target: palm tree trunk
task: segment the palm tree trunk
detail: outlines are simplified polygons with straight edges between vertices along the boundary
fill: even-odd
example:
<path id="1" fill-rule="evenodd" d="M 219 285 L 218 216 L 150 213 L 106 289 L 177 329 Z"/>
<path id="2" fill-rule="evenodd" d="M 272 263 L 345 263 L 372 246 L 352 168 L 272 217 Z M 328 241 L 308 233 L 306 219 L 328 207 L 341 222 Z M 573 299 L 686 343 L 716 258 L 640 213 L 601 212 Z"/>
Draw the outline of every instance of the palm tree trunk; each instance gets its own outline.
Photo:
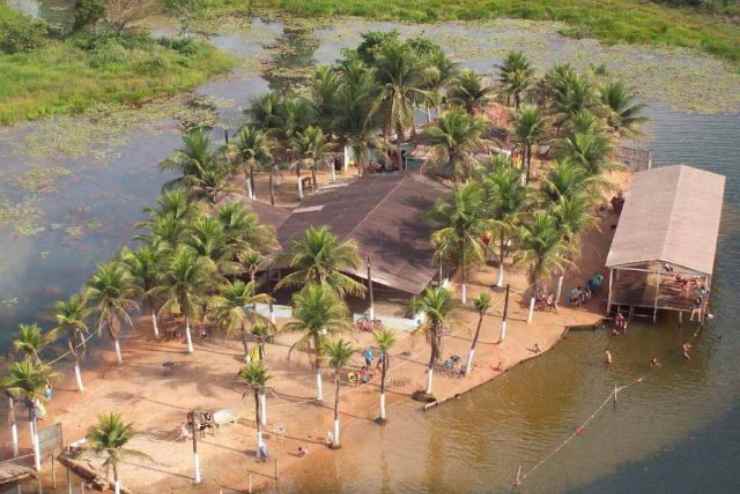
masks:
<path id="1" fill-rule="evenodd" d="M 333 442 L 332 447 L 336 449 L 341 447 L 340 436 L 340 428 L 339 407 L 340 389 L 341 385 L 340 378 L 340 369 L 337 369 L 335 379 L 336 387 L 335 392 L 334 415 L 334 421 Z"/>
<path id="2" fill-rule="evenodd" d="M 9 403 L 9 420 L 11 431 L 11 435 L 13 452 L 13 456 L 16 457 L 19 455 L 19 443 L 18 428 L 16 419 L 15 406 L 15 402 L 12 396 L 8 395 Z"/>
<path id="3" fill-rule="evenodd" d="M 121 484 L 119 479 L 118 472 L 117 463 L 113 461 L 112 469 L 113 467 L 114 479 L 114 494 L 120 494 L 121 488 Z"/>
<path id="4" fill-rule="evenodd" d="M 315 366 L 316 370 L 316 381 L 317 393 L 316 397 L 317 401 L 323 401 L 323 396 L 322 379 L 321 370 L 320 341 L 318 336 L 314 336 L 314 347 L 316 354 Z"/>
<path id="5" fill-rule="evenodd" d="M 303 189 L 301 177 L 301 165 L 299 161 L 296 167 L 297 182 L 297 185 L 299 200 L 303 200 L 304 195 L 303 193 Z"/>
<path id="6" fill-rule="evenodd" d="M 194 351 L 192 340 L 191 330 L 190 325 L 190 319 L 187 315 L 185 319 L 186 325 L 186 333 L 187 353 L 191 355 Z"/>
<path id="7" fill-rule="evenodd" d="M 471 344 L 465 369 L 465 375 L 467 376 L 471 372 L 474 356 L 479 337 L 484 315 L 481 311 L 475 333 L 474 338 Z"/>
<path id="8" fill-rule="evenodd" d="M 430 359 L 428 364 L 427 375 L 427 379 L 426 394 L 432 395 L 432 387 L 434 366 L 437 360 L 437 338 L 436 334 L 438 329 L 436 328 L 432 328 L 431 349 Z"/>
<path id="9" fill-rule="evenodd" d="M 256 455 L 258 459 L 262 459 L 262 444 L 263 446 L 262 430 L 260 413 L 259 392 L 257 388 L 254 389 L 255 409 L 256 438 L 257 444 L 257 453 Z"/>
<path id="10" fill-rule="evenodd" d="M 248 345 L 247 332 L 246 328 L 242 325 L 241 337 L 243 346 L 244 354 L 244 359 L 245 363 L 249 363 L 250 358 Z"/>
<path id="11" fill-rule="evenodd" d="M 41 456 L 38 432 L 38 420 L 36 410 L 37 405 L 35 401 L 30 401 L 30 412 L 31 418 L 29 426 L 31 437 L 33 454 L 34 456 L 34 466 L 37 472 L 41 472 Z"/>
<path id="12" fill-rule="evenodd" d="M 80 363 L 79 358 L 75 359 L 74 369 L 76 382 L 78 389 L 80 393 L 84 392 L 84 387 L 81 375 Z"/>
<path id="13" fill-rule="evenodd" d="M 249 178 L 251 195 L 250 199 L 255 200 L 256 200 L 256 191 L 255 187 L 254 170 L 254 166 L 250 167 L 250 171 Z"/>
<path id="14" fill-rule="evenodd" d="M 270 195 L 270 199 L 271 205 L 275 206 L 275 200 L 274 181 L 274 177 L 275 167 L 274 164 L 271 168 L 269 180 Z"/>
<path id="15" fill-rule="evenodd" d="M 153 305 L 152 303 L 151 310 L 151 316 L 152 324 L 154 335 L 156 339 L 159 339 L 160 335 L 158 325 L 158 319 Z"/>
<path id="16" fill-rule="evenodd" d="M 121 350 L 119 339 L 116 337 L 114 337 L 114 348 L 118 365 L 122 365 L 123 363 L 122 355 Z"/>
<path id="17" fill-rule="evenodd" d="M 265 391 L 261 390 L 259 394 L 259 400 L 261 409 L 260 414 L 261 425 L 266 427 L 267 423 L 267 414 L 266 395 Z"/>
<path id="18" fill-rule="evenodd" d="M 385 351 L 381 356 L 382 368 L 381 372 L 380 395 L 380 420 L 383 424 L 386 420 L 386 407 L 385 384 L 387 371 L 388 361 L 388 356 Z"/>
<path id="19" fill-rule="evenodd" d="M 531 154 L 532 148 L 531 144 L 527 144 L 526 147 L 526 179 L 525 183 L 528 184 L 530 180 L 531 170 Z"/>
<path id="20" fill-rule="evenodd" d="M 501 232 L 500 237 L 499 269 L 498 274 L 496 286 L 499 287 L 504 287 L 504 270 L 505 248 L 505 238 L 503 232 Z"/>

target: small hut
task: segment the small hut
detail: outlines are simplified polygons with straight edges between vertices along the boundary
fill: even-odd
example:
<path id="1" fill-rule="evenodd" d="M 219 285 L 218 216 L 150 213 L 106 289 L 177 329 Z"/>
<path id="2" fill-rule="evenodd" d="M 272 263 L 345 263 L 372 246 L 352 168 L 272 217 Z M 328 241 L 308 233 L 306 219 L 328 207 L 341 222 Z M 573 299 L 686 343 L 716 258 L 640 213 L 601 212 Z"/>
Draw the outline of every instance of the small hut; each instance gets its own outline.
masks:
<path id="1" fill-rule="evenodd" d="M 636 174 L 625 201 L 606 262 L 609 272 L 608 313 L 615 306 L 623 306 L 632 312 L 638 309 L 651 311 L 654 322 L 659 310 L 690 312 L 702 319 L 706 311 L 712 279 L 723 200 L 725 177 L 720 175 L 684 165 L 673 165 L 640 172 Z"/>

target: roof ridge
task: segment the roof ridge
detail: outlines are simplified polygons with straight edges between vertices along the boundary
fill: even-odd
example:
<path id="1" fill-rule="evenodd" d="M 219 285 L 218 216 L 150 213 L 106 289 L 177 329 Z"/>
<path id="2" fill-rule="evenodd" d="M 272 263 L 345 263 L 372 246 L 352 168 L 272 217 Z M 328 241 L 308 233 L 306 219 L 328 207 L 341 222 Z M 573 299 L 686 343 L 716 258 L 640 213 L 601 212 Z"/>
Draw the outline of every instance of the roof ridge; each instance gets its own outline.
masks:
<path id="1" fill-rule="evenodd" d="M 665 260 L 668 256 L 668 245 L 669 238 L 674 229 L 674 223 L 676 219 L 674 212 L 676 210 L 679 199 L 682 181 L 687 167 L 680 164 L 676 165 L 672 165 L 678 168 L 678 172 L 672 201 L 668 216 L 670 220 L 668 223 L 666 232 L 664 234 L 661 247 L 661 257 Z"/>

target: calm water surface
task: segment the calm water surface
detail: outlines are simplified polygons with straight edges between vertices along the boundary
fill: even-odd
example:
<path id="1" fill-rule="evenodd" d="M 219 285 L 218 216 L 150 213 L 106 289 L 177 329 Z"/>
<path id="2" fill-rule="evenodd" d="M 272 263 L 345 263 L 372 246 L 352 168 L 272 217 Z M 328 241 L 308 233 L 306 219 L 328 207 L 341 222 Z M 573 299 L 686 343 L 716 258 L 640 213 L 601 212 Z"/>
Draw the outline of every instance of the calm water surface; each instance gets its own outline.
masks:
<path id="1" fill-rule="evenodd" d="M 696 340 L 692 361 L 684 361 L 678 350 L 696 329 L 666 318 L 657 325 L 634 326 L 627 337 L 613 338 L 603 332 L 573 333 L 553 350 L 455 402 L 421 415 L 412 402 L 393 409 L 389 425 L 371 429 L 367 448 L 359 455 L 341 450 L 315 475 L 283 485 L 283 492 L 318 493 L 380 492 L 395 493 L 509 492 L 518 466 L 525 472 L 556 447 L 600 405 L 613 388 L 644 376 L 646 380 L 622 393 L 616 410 L 609 406 L 582 434 L 536 471 L 518 488 L 523 492 L 740 492 L 740 339 L 738 335 L 740 275 L 740 114 L 701 115 L 673 112 L 657 102 L 649 107 L 651 142 L 657 164 L 689 163 L 727 176 L 726 198 L 715 277 L 712 310 L 715 316 Z M 4 254 L 0 269 L 0 348 L 6 346 L 17 323 L 42 317 L 55 300 L 76 291 L 99 263 L 107 259 L 130 237 L 143 205 L 152 203 L 169 177 L 159 173 L 156 164 L 178 146 L 179 138 L 174 122 L 164 119 L 152 128 L 124 130 L 126 144 L 112 145 L 104 164 L 89 157 L 32 157 L 16 144 L 38 128 L 34 123 L 0 131 L 0 161 L 6 176 L 35 167 L 64 166 L 72 174 L 57 181 L 53 190 L 40 193 L 25 192 L 8 179 L 0 183 L 0 197 L 12 202 L 30 201 L 43 211 L 45 230 L 31 237 L 0 229 L 0 246 Z M 276 55 L 275 62 L 286 68 L 333 62 L 340 50 L 355 41 L 327 28 L 313 33 L 282 33 L 281 25 L 257 22 L 261 41 L 238 34 L 218 35 L 213 42 L 244 57 L 265 56 L 262 43 L 281 43 L 298 48 L 290 55 Z M 264 79 L 247 70 L 237 70 L 232 76 L 205 85 L 199 92 L 233 102 L 219 111 L 224 126 L 234 128 L 240 118 L 240 107 L 265 90 L 290 85 L 290 81 L 268 73 Z M 554 58 L 569 48 L 566 40 L 552 39 L 547 46 Z M 495 60 L 472 57 L 465 64 L 489 72 Z M 600 362 L 606 347 L 615 355 L 615 365 L 606 370 Z M 648 361 L 657 354 L 664 367 L 650 371 Z M 471 27 L 472 38 L 481 36 L 477 27 Z M 390 29 L 392 24 L 376 24 L 372 27 Z"/>

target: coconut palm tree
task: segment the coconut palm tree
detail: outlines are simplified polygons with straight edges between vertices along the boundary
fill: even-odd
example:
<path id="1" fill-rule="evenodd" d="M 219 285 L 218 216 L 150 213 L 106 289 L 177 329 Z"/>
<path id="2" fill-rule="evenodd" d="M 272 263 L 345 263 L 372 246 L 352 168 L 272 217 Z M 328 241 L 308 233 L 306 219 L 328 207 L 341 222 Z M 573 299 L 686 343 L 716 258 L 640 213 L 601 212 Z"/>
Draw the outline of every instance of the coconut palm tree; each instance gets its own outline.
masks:
<path id="1" fill-rule="evenodd" d="M 186 190 L 180 187 L 176 187 L 163 191 L 156 201 L 156 206 L 144 208 L 144 212 L 150 216 L 149 220 L 143 223 L 144 226 L 150 225 L 154 219 L 169 216 L 179 220 L 187 220 L 193 217 L 196 213 L 197 208 L 193 202 L 189 198 Z"/>
<path id="2" fill-rule="evenodd" d="M 375 59 L 376 77 L 383 89 L 382 104 L 382 112 L 385 118 L 384 133 L 386 137 L 395 130 L 397 134 L 397 158 L 401 160 L 401 144 L 405 137 L 406 128 L 415 127 L 413 102 L 419 98 L 424 96 L 422 88 L 424 83 L 422 68 L 418 57 L 411 46 L 398 40 L 391 39 L 381 44 L 375 53 Z M 403 167 L 399 160 L 398 166 Z"/>
<path id="3" fill-rule="evenodd" d="M 310 85 L 311 100 L 314 106 L 317 119 L 320 126 L 328 131 L 332 128 L 334 117 L 334 111 L 336 107 L 335 99 L 341 83 L 340 76 L 336 68 L 324 65 L 317 68 L 314 72 Z"/>
<path id="4" fill-rule="evenodd" d="M 58 334 L 53 331 L 44 333 L 39 324 L 20 324 L 18 327 L 18 333 L 16 337 L 13 341 L 13 348 L 16 353 L 24 357 L 30 358 L 37 363 L 42 363 L 41 354 L 44 348 L 56 341 Z"/>
<path id="5" fill-rule="evenodd" d="M 509 158 L 503 157 L 496 157 L 491 165 L 492 171 L 483 177 L 484 201 L 484 218 L 488 220 L 496 238 L 498 253 L 499 268 L 496 286 L 503 287 L 504 283 L 504 267 L 507 251 L 507 246 L 515 237 L 520 223 L 529 205 L 528 195 L 528 188 L 521 183 L 521 170 L 513 167 Z"/>
<path id="6" fill-rule="evenodd" d="M 437 115 L 441 114 L 441 104 L 445 92 L 453 84 L 458 73 L 458 64 L 449 59 L 442 49 L 436 49 L 428 53 L 423 60 L 424 69 L 423 74 L 423 78 L 424 82 L 422 88 L 424 92 L 427 115 L 427 122 L 431 122 L 431 109 L 435 107 Z"/>
<path id="7" fill-rule="evenodd" d="M 443 338 L 443 332 L 453 306 L 453 300 L 449 290 L 440 287 L 426 289 L 419 297 L 412 298 L 411 305 L 412 312 L 416 314 L 421 313 L 424 317 L 424 321 L 417 331 L 421 331 L 426 335 L 431 347 L 430 357 L 427 369 L 427 376 L 426 395 L 432 395 L 433 374 L 434 368 L 442 354 Z"/>
<path id="8" fill-rule="evenodd" d="M 487 293 L 483 292 L 476 297 L 473 302 L 475 308 L 479 315 L 479 317 L 474 335 L 468 355 L 466 363 L 465 372 L 466 376 L 470 374 L 472 368 L 474 356 L 484 318 L 491 305 L 491 296 Z"/>
<path id="9" fill-rule="evenodd" d="M 75 294 L 65 301 L 57 301 L 54 306 L 56 326 L 53 331 L 57 333 L 63 333 L 66 335 L 69 352 L 73 357 L 75 362 L 74 367 L 75 377 L 79 392 L 84 392 L 84 387 L 81 374 L 80 363 L 81 359 L 85 352 L 89 328 L 87 323 L 90 313 L 86 300 L 79 294 Z"/>
<path id="10" fill-rule="evenodd" d="M 381 374 L 380 389 L 380 413 L 377 422 L 382 424 L 386 422 L 387 418 L 386 413 L 386 407 L 385 386 L 387 373 L 390 367 L 390 351 L 396 341 L 396 336 L 394 331 L 384 328 L 374 332 L 373 336 L 380 353 Z"/>
<path id="11" fill-rule="evenodd" d="M 334 423 L 331 448 L 336 449 L 341 448 L 340 433 L 340 424 L 339 407 L 341 383 L 341 375 L 346 367 L 355 351 L 351 344 L 343 339 L 325 343 L 325 352 L 329 359 L 329 365 L 334 369 L 335 379 Z"/>
<path id="12" fill-rule="evenodd" d="M 594 225 L 596 221 L 596 217 L 593 213 L 594 202 L 593 197 L 583 193 L 566 196 L 561 196 L 551 207 L 551 213 L 556 218 L 556 222 L 559 229 L 564 237 L 565 241 L 571 242 L 574 248 L 579 245 L 578 239 L 581 232 Z"/>
<path id="13" fill-rule="evenodd" d="M 366 287 L 343 272 L 358 270 L 361 262 L 355 241 L 339 242 L 336 236 L 325 226 L 320 227 L 309 227 L 301 238 L 292 242 L 284 258 L 293 272 L 282 278 L 275 288 L 294 286 L 302 286 L 308 283 L 316 283 L 328 286 L 343 298 L 346 294 L 363 295 Z"/>
<path id="14" fill-rule="evenodd" d="M 433 125 L 425 128 L 425 135 L 434 147 L 437 161 L 442 164 L 443 169 L 448 170 L 456 181 L 463 181 L 471 176 L 474 164 L 474 152 L 482 148 L 482 136 L 488 127 L 483 119 L 472 116 L 460 109 L 453 109 L 443 114 Z"/>
<path id="15" fill-rule="evenodd" d="M 188 221 L 173 214 L 166 214 L 162 216 L 156 215 L 144 225 L 148 228 L 149 232 L 135 236 L 135 240 L 139 240 L 151 244 L 159 244 L 167 251 L 174 250 L 186 236 L 188 225 Z"/>
<path id="16" fill-rule="evenodd" d="M 182 138 L 184 146 L 177 150 L 172 157 L 160 163 L 160 167 L 164 170 L 175 170 L 181 172 L 184 177 L 201 177 L 205 171 L 214 167 L 218 159 L 207 131 L 202 128 L 198 127 L 184 134 Z"/>
<path id="17" fill-rule="evenodd" d="M 266 356 L 266 352 L 265 347 L 266 343 L 270 341 L 277 332 L 278 330 L 277 326 L 269 321 L 268 320 L 260 319 L 255 322 L 252 326 L 250 332 L 252 336 L 256 340 L 258 347 L 258 355 L 260 360 L 264 360 Z"/>
<path id="18" fill-rule="evenodd" d="M 236 146 L 239 156 L 244 163 L 248 197 L 253 200 L 256 199 L 256 194 L 254 177 L 254 173 L 257 168 L 266 164 L 272 161 L 272 143 L 267 134 L 263 131 L 253 126 L 247 125 L 240 130 L 236 139 Z"/>
<path id="19" fill-rule="evenodd" d="M 301 132 L 297 132 L 295 136 L 291 139 L 291 146 L 297 159 L 296 164 L 296 171 L 298 179 L 298 188 L 299 198 L 303 200 L 303 191 L 301 179 L 301 166 L 305 165 L 311 169 L 314 188 L 317 184 L 317 180 L 316 171 L 318 166 L 326 157 L 329 151 L 329 144 L 323 132 L 319 127 L 310 126 Z"/>
<path id="20" fill-rule="evenodd" d="M 461 72 L 452 82 L 448 95 L 448 100 L 463 107 L 471 116 L 486 107 L 493 94 L 494 88 L 485 84 L 482 78 L 472 70 L 466 69 Z"/>
<path id="21" fill-rule="evenodd" d="M 542 143 L 545 137 L 546 123 L 538 107 L 531 105 L 526 105 L 518 110 L 514 118 L 513 139 L 515 144 L 521 149 L 522 167 L 525 171 L 525 183 L 529 183 L 531 171 L 532 148 Z"/>
<path id="22" fill-rule="evenodd" d="M 253 253 L 269 253 L 276 244 L 275 232 L 273 227 L 260 223 L 258 217 L 238 202 L 231 202 L 221 206 L 217 213 L 216 217 L 221 224 L 227 249 L 235 254 L 235 258 L 243 262 L 244 258 Z"/>
<path id="23" fill-rule="evenodd" d="M 121 482 L 119 476 L 118 467 L 121 461 L 127 457 L 137 457 L 152 460 L 148 455 L 125 447 L 135 435 L 133 424 L 124 422 L 120 414 L 112 413 L 100 415 L 97 423 L 89 429 L 86 436 L 88 447 L 98 454 L 105 454 L 105 460 L 103 464 L 107 470 L 112 469 L 114 482 L 114 494 L 119 494 L 121 490 Z"/>
<path id="24" fill-rule="evenodd" d="M 161 273 L 168 251 L 162 242 L 155 241 L 151 243 L 145 244 L 133 252 L 127 246 L 122 249 L 120 257 L 121 261 L 128 271 L 138 296 L 142 298 L 145 304 L 149 309 L 155 338 L 159 338 L 159 333 L 157 313 L 157 302 L 152 293 L 158 285 L 161 278 Z"/>
<path id="25" fill-rule="evenodd" d="M 197 218 L 189 225 L 188 232 L 184 239 L 184 243 L 204 261 L 210 264 L 214 270 L 224 274 L 235 274 L 240 272 L 241 267 L 236 261 L 236 250 L 230 243 L 220 219 L 204 215 Z"/>
<path id="26" fill-rule="evenodd" d="M 348 310 L 344 303 L 331 288 L 324 284 L 308 283 L 304 289 L 293 295 L 293 316 L 295 320 L 286 324 L 284 330 L 289 331 L 303 333 L 302 337 L 291 346 L 290 353 L 295 349 L 313 350 L 315 357 L 315 369 L 316 373 L 317 401 L 323 400 L 321 369 L 321 361 L 326 336 L 351 329 Z"/>
<path id="27" fill-rule="evenodd" d="M 607 118 L 607 123 L 615 132 L 619 132 L 622 135 L 630 135 L 638 133 L 638 127 L 648 119 L 641 114 L 646 107 L 644 104 L 633 102 L 636 98 L 635 94 L 629 91 L 621 81 L 610 81 L 599 92 L 601 102 L 608 111 Z"/>
<path id="28" fill-rule="evenodd" d="M 256 282 L 256 275 L 257 271 L 265 262 L 266 258 L 258 252 L 251 250 L 240 256 L 240 261 L 249 275 L 251 282 Z"/>
<path id="29" fill-rule="evenodd" d="M 31 443 L 33 447 L 35 468 L 38 472 L 41 468 L 41 455 L 38 437 L 38 423 L 39 413 L 45 414 L 42 403 L 45 398 L 45 390 L 48 383 L 57 376 L 48 365 L 27 358 L 21 361 L 14 362 L 9 366 L 7 375 L 0 382 L 0 386 L 10 394 L 15 400 L 23 402 L 29 411 Z"/>
<path id="30" fill-rule="evenodd" d="M 613 169 L 617 166 L 610 158 L 612 149 L 611 144 L 607 136 L 601 133 L 577 133 L 577 134 L 569 136 L 561 142 L 561 147 L 560 154 L 562 158 L 568 159 L 583 167 L 590 176 L 599 176 L 604 172 Z"/>
<path id="31" fill-rule="evenodd" d="M 87 283 L 85 297 L 91 305 L 98 318 L 97 330 L 99 334 L 105 327 L 113 341 L 118 365 L 123 363 L 120 346 L 118 338 L 122 324 L 134 325 L 129 313 L 139 307 L 135 300 L 136 290 L 131 276 L 122 264 L 115 262 L 110 262 L 100 266 Z"/>
<path id="32" fill-rule="evenodd" d="M 432 235 L 432 242 L 435 248 L 434 258 L 438 264 L 451 263 L 458 269 L 461 275 L 462 299 L 464 305 L 467 301 L 466 273 L 469 266 L 484 260 L 484 248 L 481 242 L 481 237 L 485 229 L 483 198 L 482 190 L 478 184 L 473 182 L 469 182 L 455 189 L 450 200 L 439 200 L 428 214 L 429 219 L 437 228 Z"/>
<path id="33" fill-rule="evenodd" d="M 601 176 L 597 175 L 590 175 L 584 167 L 568 159 L 564 159 L 555 162 L 549 170 L 547 175 L 543 181 L 543 185 L 541 191 L 547 203 L 555 203 L 562 197 L 571 197 L 576 195 L 585 193 L 595 199 L 609 186 L 608 182 Z"/>
<path id="34" fill-rule="evenodd" d="M 240 280 L 232 282 L 228 281 L 219 286 L 217 294 L 211 297 L 208 304 L 211 316 L 218 326 L 230 335 L 237 333 L 241 336 L 244 352 L 244 358 L 247 362 L 250 356 L 248 343 L 249 335 L 248 326 L 252 326 L 258 321 L 269 323 L 256 312 L 256 304 L 267 304 L 272 301 L 272 297 L 265 293 L 257 293 L 255 282 L 246 283 Z"/>
<path id="35" fill-rule="evenodd" d="M 530 221 L 524 223 L 520 228 L 518 243 L 520 249 L 515 257 L 516 262 L 528 266 L 530 281 L 536 286 L 546 282 L 554 271 L 563 271 L 572 262 L 567 258 L 572 251 L 572 245 L 564 239 L 563 232 L 559 229 L 557 218 L 548 212 L 539 211 L 534 213 Z"/>
<path id="36" fill-rule="evenodd" d="M 504 93 L 507 97 L 507 104 L 510 104 L 511 97 L 514 97 L 515 107 L 518 110 L 521 103 L 522 96 L 529 88 L 532 84 L 534 75 L 534 70 L 526 56 L 521 52 L 512 51 L 508 54 L 501 65 L 498 66 L 499 70 L 499 81 L 502 87 Z"/>
<path id="37" fill-rule="evenodd" d="M 265 392 L 267 384 L 271 378 L 262 360 L 250 362 L 239 371 L 239 376 L 249 387 L 252 390 L 255 402 L 256 444 L 257 456 L 260 457 L 263 443 L 262 427 L 266 422 L 265 411 L 266 413 L 266 396 Z"/>
<path id="38" fill-rule="evenodd" d="M 345 65 L 341 70 L 340 84 L 335 96 L 332 123 L 331 127 L 347 146 L 351 147 L 357 160 L 359 169 L 365 174 L 368 159 L 370 145 L 376 145 L 375 135 L 381 124 L 378 114 L 381 103 L 381 91 L 376 81 L 374 72 L 359 61 L 355 60 Z"/>
<path id="39" fill-rule="evenodd" d="M 597 105 L 597 96 L 591 81 L 583 75 L 579 75 L 574 72 L 567 71 L 562 74 L 562 78 L 556 80 L 555 85 L 552 89 L 552 110 L 557 116 L 555 124 L 559 128 L 565 125 L 571 124 L 577 115 L 585 111 L 593 111 Z"/>
<path id="40" fill-rule="evenodd" d="M 187 352 L 193 353 L 193 348 L 191 330 L 191 323 L 198 315 L 199 309 L 205 298 L 206 292 L 216 278 L 215 268 L 212 263 L 187 246 L 181 246 L 173 254 L 169 260 L 167 269 L 163 276 L 162 281 L 155 293 L 163 298 L 163 304 L 160 310 L 178 313 L 184 317 L 186 334 Z"/>
<path id="41" fill-rule="evenodd" d="M 251 122 L 258 128 L 270 134 L 277 134 L 280 130 L 283 123 L 283 111 L 284 99 L 280 94 L 273 92 L 269 92 L 252 101 L 246 112 Z"/>

